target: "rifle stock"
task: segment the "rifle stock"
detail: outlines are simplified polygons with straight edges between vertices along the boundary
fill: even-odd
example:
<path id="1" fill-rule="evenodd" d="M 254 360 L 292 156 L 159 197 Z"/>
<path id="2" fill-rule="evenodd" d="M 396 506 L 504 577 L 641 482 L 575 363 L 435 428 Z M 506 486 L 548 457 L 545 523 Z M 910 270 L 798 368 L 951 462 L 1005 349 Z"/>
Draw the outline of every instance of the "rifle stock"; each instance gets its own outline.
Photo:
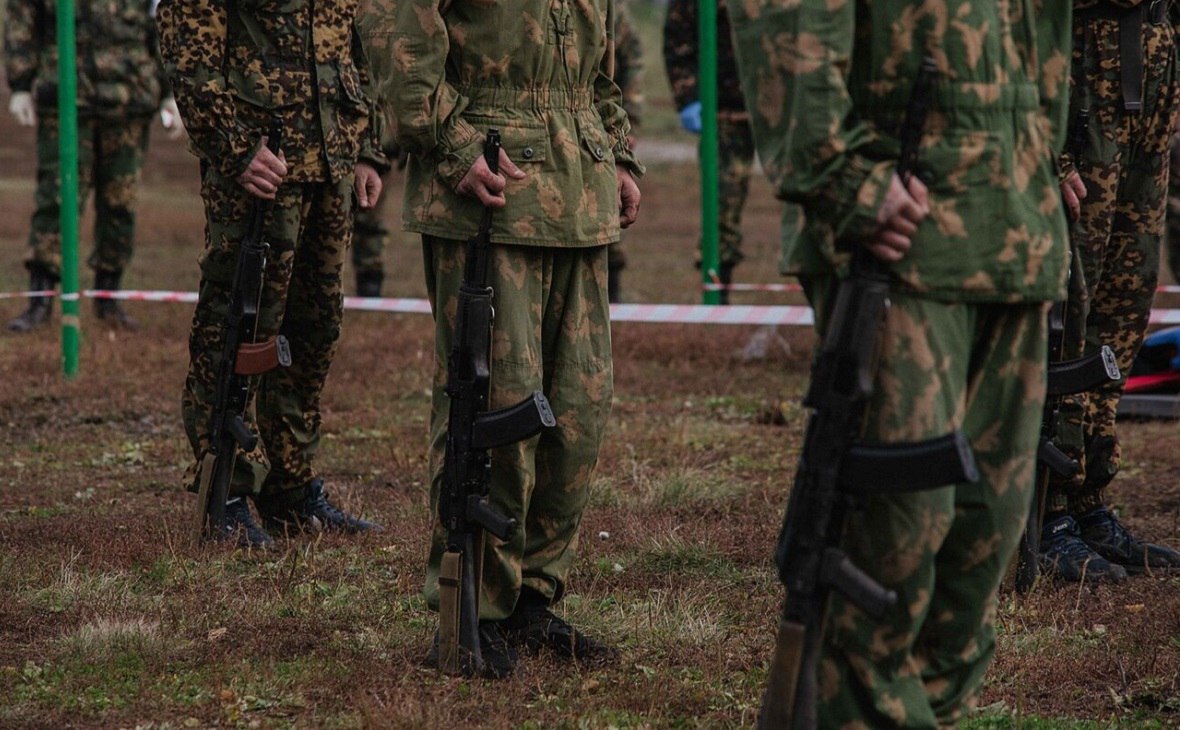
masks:
<path id="1" fill-rule="evenodd" d="M 538 390 L 517 404 L 489 412 L 491 331 L 494 323 L 493 290 L 486 282 L 491 240 L 492 208 L 485 208 L 479 231 L 468 241 L 463 281 L 460 287 L 453 344 L 448 360 L 449 418 L 438 514 L 448 536 L 439 571 L 439 669 L 445 673 L 472 676 L 485 669 L 479 642 L 479 596 L 484 539 L 487 532 L 501 540 L 509 540 L 517 529 L 516 519 L 503 515 L 489 504 L 491 459 L 487 450 L 527 439 L 557 424 L 545 395 Z M 491 129 L 485 143 L 484 158 L 492 172 L 498 172 L 500 141 L 498 130 Z"/>
<path id="2" fill-rule="evenodd" d="M 199 544 L 206 535 L 221 530 L 238 450 L 252 451 L 257 444 L 257 437 L 246 424 L 245 417 L 250 397 L 251 377 L 291 363 L 288 341 L 281 335 L 256 343 L 257 322 L 269 245 L 265 239 L 265 223 L 273 202 L 255 197 L 252 201 L 247 234 L 239 246 L 231 292 L 230 312 L 225 333 L 210 426 L 210 443 L 198 467 L 197 479 L 198 493 L 192 531 L 194 544 Z M 268 134 L 267 147 L 274 155 L 280 152 L 283 130 L 279 120 L 273 120 Z"/>
<path id="3" fill-rule="evenodd" d="M 859 442 L 876 372 L 881 329 L 889 306 L 889 267 L 856 244 L 849 275 L 839 282 L 829 325 L 816 360 L 805 404 L 812 409 L 775 556 L 786 594 L 759 720 L 759 728 L 814 728 L 817 724 L 817 667 L 828 600 L 833 588 L 875 619 L 895 607 L 898 597 L 856 566 L 840 548 L 846 509 L 854 498 L 870 493 L 908 491 L 977 480 L 978 474 L 970 447 L 961 431 L 913 444 L 870 445 Z M 913 87 L 900 133 L 901 147 L 896 173 L 906 183 L 914 170 L 937 70 L 934 60 L 925 58 Z"/>

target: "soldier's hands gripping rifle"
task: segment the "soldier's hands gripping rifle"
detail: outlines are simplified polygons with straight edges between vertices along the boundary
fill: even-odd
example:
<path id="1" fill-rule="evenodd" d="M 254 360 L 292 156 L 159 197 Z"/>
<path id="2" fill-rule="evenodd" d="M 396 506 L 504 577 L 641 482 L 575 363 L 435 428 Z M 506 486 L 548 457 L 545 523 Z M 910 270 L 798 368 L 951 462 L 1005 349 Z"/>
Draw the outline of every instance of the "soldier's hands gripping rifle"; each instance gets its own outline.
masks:
<path id="1" fill-rule="evenodd" d="M 254 197 L 252 201 L 246 237 L 239 245 L 231 293 L 230 313 L 226 325 L 210 427 L 210 444 L 200 463 L 197 476 L 198 494 L 193 530 L 194 541 L 199 542 L 206 535 L 218 536 L 224 529 L 226 503 L 239 448 L 248 453 L 257 445 L 257 437 L 245 423 L 252 377 L 291 363 L 287 340 L 281 334 L 256 343 L 257 322 L 269 245 L 265 238 L 265 222 L 274 202 Z M 268 132 L 267 148 L 277 156 L 281 147 L 282 127 L 276 120 Z"/>
<path id="2" fill-rule="evenodd" d="M 867 404 L 872 392 L 880 334 L 888 305 L 889 276 L 887 266 L 859 244 L 854 249 L 850 274 L 840 282 L 829 325 L 813 369 L 805 404 L 813 410 L 805 433 L 803 448 L 774 557 L 786 594 L 759 722 L 760 729 L 816 727 L 817 664 L 829 594 L 834 588 L 875 619 L 894 607 L 898 597 L 867 575 L 840 549 L 846 510 L 857 496 L 875 492 L 916 490 L 978 480 L 972 449 L 960 431 L 919 443 L 871 445 L 859 444 Z M 907 184 L 917 156 L 937 71 L 934 61 L 926 58 L 915 81 L 900 134 L 901 152 L 896 174 Z"/>
<path id="3" fill-rule="evenodd" d="M 479 596 L 484 533 L 489 533 L 501 540 L 509 540 L 517 528 L 516 520 L 497 511 L 488 502 L 491 464 L 489 449 L 523 441 L 556 424 L 546 397 L 539 390 L 515 405 L 489 412 L 491 335 L 493 324 L 493 289 L 486 283 L 493 209 L 485 206 L 479 230 L 468 242 L 463 281 L 459 291 L 453 343 L 448 359 L 449 420 L 438 510 L 441 522 L 447 533 L 446 550 L 442 558 L 439 581 L 440 620 L 439 635 L 439 668 L 445 673 L 469 676 L 484 672 L 479 635 Z M 500 144 L 499 130 L 488 131 L 483 156 L 493 174 L 498 172 Z"/>

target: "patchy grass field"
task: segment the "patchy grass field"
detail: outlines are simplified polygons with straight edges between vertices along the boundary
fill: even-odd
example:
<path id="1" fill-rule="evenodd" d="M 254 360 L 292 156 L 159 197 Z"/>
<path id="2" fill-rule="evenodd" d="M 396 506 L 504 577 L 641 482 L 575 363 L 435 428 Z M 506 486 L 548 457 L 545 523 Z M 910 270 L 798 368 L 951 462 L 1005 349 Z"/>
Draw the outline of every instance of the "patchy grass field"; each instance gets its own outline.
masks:
<path id="1" fill-rule="evenodd" d="M 144 327 L 134 335 L 100 328 L 84 302 L 82 373 L 70 382 L 61 377 L 56 330 L 0 341 L 0 727 L 737 727 L 755 721 L 781 595 L 769 559 L 798 451 L 810 332 L 779 328 L 763 358 L 738 357 L 755 332 L 752 328 L 618 324 L 615 329 L 617 396 L 569 597 L 560 606 L 570 620 L 621 646 L 624 659 L 613 668 L 585 671 L 541 660 L 527 661 L 513 678 L 497 683 L 446 678 L 418 666 L 434 627 L 419 595 L 429 521 L 424 484 L 431 326 L 426 316 L 350 312 L 325 398 L 325 437 L 320 463 L 336 500 L 388 528 L 374 537 L 293 539 L 268 555 L 189 547 L 184 536 L 192 500 L 180 487 L 189 456 L 179 420 L 179 391 L 187 360 L 188 304 L 128 304 Z M 1180 582 L 1166 578 L 1138 578 L 1117 589 L 1043 585 L 1027 600 L 1004 594 L 998 619 L 1001 642 L 972 728 L 1170 727 L 1180 725 Z M 644 219 L 627 237 L 626 295 L 631 302 L 695 301 L 700 298 L 691 253 L 696 241 L 694 165 L 689 161 L 655 163 L 644 183 Z M 192 290 L 202 230 L 194 161 L 178 143 L 155 139 L 144 185 L 139 248 L 125 284 L 135 288 Z M 1113 492 L 1127 522 L 1148 537 L 1174 543 L 1180 518 L 1180 437 L 1174 423 L 1130 423 L 1123 429 L 1128 465 Z M 24 288 L 24 238 L 32 201 L 32 133 L 0 117 L 0 292 Z M 741 282 L 775 282 L 778 206 L 760 178 L 747 211 L 748 261 L 736 271 Z M 387 253 L 391 296 L 423 296 L 419 249 L 401 234 Z M 795 302 L 784 295 L 742 292 L 737 303 Z M 670 116 L 666 92 L 649 95 L 656 120 Z M 0 318 L 15 316 L 24 303 L 0 300 Z M 692 144 L 659 124 L 660 140 Z"/>

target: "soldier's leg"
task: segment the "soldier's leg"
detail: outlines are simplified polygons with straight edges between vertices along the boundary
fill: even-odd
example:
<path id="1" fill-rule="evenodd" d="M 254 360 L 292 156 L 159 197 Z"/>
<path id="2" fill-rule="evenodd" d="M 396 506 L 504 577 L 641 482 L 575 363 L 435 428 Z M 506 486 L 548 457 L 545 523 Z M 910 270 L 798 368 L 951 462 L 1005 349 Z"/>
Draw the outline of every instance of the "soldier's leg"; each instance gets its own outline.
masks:
<path id="1" fill-rule="evenodd" d="M 751 128 L 747 120 L 721 117 L 718 122 L 719 204 L 719 278 L 721 283 L 727 286 L 732 283 L 733 268 L 744 258 L 741 249 L 742 236 L 741 223 L 742 212 L 747 198 L 754 154 L 754 146 Z M 728 290 L 722 290 L 722 304 L 729 303 Z"/>
<path id="2" fill-rule="evenodd" d="M 972 445 L 983 476 L 979 484 L 871 497 L 850 516 L 843 545 L 855 563 L 899 596 L 898 606 L 882 622 L 873 621 L 837 594 L 831 599 L 819 671 L 820 725 L 825 728 L 846 726 L 931 728 L 957 714 L 963 702 L 977 690 L 992 653 L 991 612 L 995 592 L 1027 518 L 1041 403 L 1044 394 L 1045 314 L 1040 304 L 1009 307 L 944 304 L 897 296 L 889 314 L 866 440 L 891 442 L 919 440 L 940 435 L 961 424 Z"/>
<path id="3" fill-rule="evenodd" d="M 622 303 L 621 278 L 621 273 L 626 267 L 626 257 L 621 240 L 608 246 L 608 298 L 610 303 Z"/>
<path id="4" fill-rule="evenodd" d="M 209 430 L 232 300 L 232 287 L 240 243 L 246 235 L 254 200 L 236 181 L 224 177 L 210 166 L 203 164 L 201 194 L 206 209 L 205 249 L 200 259 L 201 281 L 189 339 L 190 362 L 182 396 L 182 418 L 197 464 L 208 449 L 210 436 Z M 286 302 L 288 282 L 292 271 L 296 241 L 300 234 L 304 211 L 304 185 L 287 184 L 280 187 L 265 227 L 269 250 L 265 272 L 262 300 L 258 318 L 257 339 L 261 340 L 278 334 Z M 238 455 L 229 495 L 237 497 L 258 493 L 270 467 L 270 461 L 260 438 L 258 447 L 250 453 Z M 255 432 L 259 429 L 253 425 L 256 397 L 251 399 L 247 420 Z"/>
<path id="5" fill-rule="evenodd" d="M 384 186 L 373 209 L 366 210 L 356 209 L 354 216 L 351 257 L 356 279 L 356 296 L 367 297 L 379 297 L 384 276 L 383 255 L 389 231 L 385 222 L 387 194 Z"/>
<path id="6" fill-rule="evenodd" d="M 94 171 L 95 205 L 95 248 L 87 263 L 95 272 L 95 289 L 116 290 L 120 288 L 122 275 L 132 256 L 135 233 L 136 210 L 141 172 L 147 145 L 150 117 L 101 121 L 96 124 L 96 138 Z M 95 312 L 99 318 L 127 329 L 138 329 L 138 324 L 115 299 L 95 299 Z"/>

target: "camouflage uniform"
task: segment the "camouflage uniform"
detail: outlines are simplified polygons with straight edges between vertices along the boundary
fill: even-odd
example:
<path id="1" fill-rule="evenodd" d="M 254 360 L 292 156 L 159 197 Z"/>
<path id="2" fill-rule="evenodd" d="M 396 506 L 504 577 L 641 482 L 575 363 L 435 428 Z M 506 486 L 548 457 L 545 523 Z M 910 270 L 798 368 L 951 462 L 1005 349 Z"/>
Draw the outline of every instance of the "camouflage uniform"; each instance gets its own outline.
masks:
<path id="1" fill-rule="evenodd" d="M 375 205 L 367 210 L 357 210 L 354 215 L 351 259 L 356 279 L 358 296 L 380 296 L 380 289 L 384 276 L 383 255 L 387 238 L 390 232 L 386 223 L 387 188 L 384 184 Z M 382 150 L 387 159 L 394 160 L 398 159 L 400 153 L 392 138 L 392 130 L 388 130 L 387 135 L 382 140 Z"/>
<path id="2" fill-rule="evenodd" d="M 82 0 L 78 3 L 76 31 L 79 179 L 79 204 L 83 206 L 91 188 L 95 189 L 95 248 L 87 263 L 96 273 L 116 282 L 132 256 L 137 192 L 151 118 L 159 107 L 165 87 L 150 0 L 115 0 L 109 3 Z M 32 92 L 37 116 L 37 184 L 26 268 L 41 273 L 54 283 L 61 278 L 61 250 L 57 101 L 58 56 L 56 44 L 55 3 L 45 0 L 8 0 L 4 25 L 5 67 L 8 83 L 13 92 Z"/>
<path id="3" fill-rule="evenodd" d="M 1172 27 L 1166 15 L 1167 2 L 1140 5 L 1136 0 L 1076 0 L 1071 77 L 1071 115 L 1087 109 L 1089 118 L 1086 137 L 1061 160 L 1064 172 L 1077 168 L 1087 188 L 1080 215 L 1070 234 L 1080 260 L 1084 286 L 1071 287 L 1072 296 L 1066 315 L 1062 357 L 1069 359 L 1106 344 L 1113 348 L 1121 371 L 1127 374 L 1144 338 L 1158 276 L 1160 245 L 1164 230 L 1168 176 L 1168 149 L 1180 99 Z M 1047 512 L 1067 511 L 1077 516 L 1104 504 L 1103 490 L 1119 470 L 1120 454 L 1114 419 L 1125 380 L 1062 401 L 1057 443 L 1083 465 L 1075 480 L 1051 479 Z M 1129 5 L 1144 13 L 1142 28 L 1143 78 L 1133 93 L 1142 95 L 1142 110 L 1126 111 L 1120 72 L 1120 15 Z"/>
<path id="4" fill-rule="evenodd" d="M 846 269 L 849 248 L 871 239 L 899 151 L 896 133 L 922 56 L 934 56 L 940 73 L 916 171 L 929 182 L 930 213 L 912 237 L 913 246 L 892 271 L 891 299 L 864 439 L 871 442 L 908 442 L 964 429 L 980 465 L 981 481 L 919 492 L 871 496 L 852 512 L 842 545 L 861 568 L 899 596 L 897 607 L 877 622 L 837 594 L 830 599 L 819 663 L 819 726 L 931 728 L 953 724 L 974 701 L 994 649 L 996 591 L 1028 515 L 1045 382 L 1047 301 L 1063 297 L 1067 235 L 1052 158 L 1062 139 L 1070 9 L 1067 0 L 1046 1 L 1038 6 L 972 3 L 967 0 L 861 0 L 850 2 L 762 0 L 730 9 L 759 155 L 780 196 L 804 206 L 805 221 L 791 259 L 825 328 L 836 277 Z"/>
<path id="5" fill-rule="evenodd" d="M 255 387 L 250 416 L 260 437 L 258 449 L 237 460 L 231 495 L 255 494 L 271 507 L 298 502 L 316 474 L 312 463 L 320 438 L 320 396 L 338 341 L 342 316 L 341 274 L 352 225 L 352 184 L 357 157 L 381 166 L 383 158 L 372 133 L 376 109 L 363 91 L 367 71 L 353 24 L 356 2 L 314 3 L 310 1 L 241 0 L 230 5 L 214 0 L 163 0 L 159 9 L 161 45 L 194 153 L 201 159 L 202 195 L 206 212 L 206 247 L 200 259 L 200 291 L 190 335 L 190 365 L 182 400 L 184 424 L 198 462 L 208 446 L 210 420 L 239 244 L 246 232 L 253 197 L 236 181 L 256 152 L 274 114 L 282 121 L 284 152 L 288 169 L 264 228 L 270 245 L 257 329 L 258 340 L 283 333 L 290 342 L 292 366 L 265 373 Z"/>
<path id="6" fill-rule="evenodd" d="M 643 55 L 641 42 L 630 21 L 625 0 L 620 0 L 616 6 L 614 44 L 615 74 L 614 79 L 622 93 L 622 103 L 634 131 L 639 128 L 644 100 L 641 79 Z M 626 266 L 626 257 L 621 240 L 608 246 L 608 295 L 611 302 L 622 302 L 621 287 L 621 272 Z"/>
<path id="7" fill-rule="evenodd" d="M 749 118 L 739 81 L 726 0 L 718 0 L 717 17 L 717 59 L 719 206 L 719 263 L 722 282 L 728 284 L 733 269 L 743 258 L 742 250 L 741 215 L 747 198 L 755 151 Z M 664 51 L 665 65 L 677 110 L 699 100 L 698 79 L 698 17 L 696 0 L 670 0 L 664 30 Z"/>
<path id="8" fill-rule="evenodd" d="M 503 149 L 527 177 L 507 182 L 506 205 L 493 214 L 490 284 L 495 290 L 496 325 L 491 354 L 492 408 L 535 390 L 546 392 L 558 425 L 531 440 L 492 451 L 491 503 L 523 527 L 509 543 L 488 537 L 484 554 L 480 619 L 498 621 L 511 616 L 524 587 L 552 603 L 564 593 L 612 396 L 606 246 L 620 238 L 616 164 L 641 172 L 628 143 L 629 126 L 618 87 L 612 82 L 614 1 L 598 0 L 582 3 L 525 0 L 510 5 L 454 0 L 443 15 L 439 0 L 376 1 L 370 46 L 375 63 L 390 62 L 391 72 L 377 71 L 382 96 L 390 98 L 399 142 L 410 154 L 402 216 L 408 230 L 422 233 L 427 278 L 436 324 L 436 358 L 431 429 L 431 504 L 437 504 L 447 423 L 446 366 L 465 240 L 478 229 L 483 210 L 479 202 L 454 190 L 481 153 L 488 128 L 501 130 Z M 437 606 L 437 573 L 445 535 L 436 521 L 425 589 L 430 605 Z"/>

